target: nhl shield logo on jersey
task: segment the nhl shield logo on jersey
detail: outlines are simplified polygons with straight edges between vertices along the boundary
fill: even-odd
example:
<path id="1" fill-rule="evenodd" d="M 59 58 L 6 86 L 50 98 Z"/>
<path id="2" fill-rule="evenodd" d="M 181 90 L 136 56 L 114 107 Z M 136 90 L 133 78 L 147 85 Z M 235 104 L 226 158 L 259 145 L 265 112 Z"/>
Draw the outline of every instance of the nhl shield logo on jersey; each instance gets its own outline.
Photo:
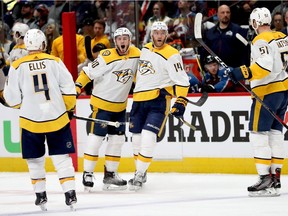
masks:
<path id="1" fill-rule="evenodd" d="M 67 142 L 66 145 L 67 148 L 72 148 L 72 142 Z"/>
<path id="2" fill-rule="evenodd" d="M 133 71 L 130 69 L 125 69 L 121 71 L 116 71 L 112 72 L 117 76 L 117 81 L 122 83 L 125 84 L 131 79 L 133 75 Z"/>
<path id="3" fill-rule="evenodd" d="M 155 70 L 154 70 L 152 65 L 150 61 L 143 60 L 139 60 L 139 71 L 141 75 L 145 75 L 154 74 L 155 72 Z"/>

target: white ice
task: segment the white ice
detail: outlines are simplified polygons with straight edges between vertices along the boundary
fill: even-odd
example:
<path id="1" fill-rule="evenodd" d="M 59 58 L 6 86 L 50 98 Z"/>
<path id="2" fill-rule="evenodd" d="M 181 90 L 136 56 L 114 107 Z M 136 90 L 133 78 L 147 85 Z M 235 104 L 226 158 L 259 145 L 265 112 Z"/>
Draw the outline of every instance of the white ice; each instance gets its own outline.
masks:
<path id="1" fill-rule="evenodd" d="M 280 216 L 288 216 L 288 176 L 282 175 L 282 183 L 281 196 L 277 197 L 248 197 L 246 188 L 257 181 L 257 175 L 202 174 L 162 173 L 148 173 L 148 180 L 143 189 L 137 192 L 133 192 L 128 190 L 113 192 L 102 191 L 102 183 L 103 173 L 95 173 L 96 180 L 93 193 L 84 192 L 82 184 L 82 173 L 76 173 L 76 186 L 78 202 L 76 205 L 76 211 L 73 212 L 65 205 L 64 198 L 56 173 L 48 173 L 46 178 L 48 202 L 47 205 L 48 212 L 42 212 L 39 207 L 34 205 L 35 197 L 29 177 L 29 173 L 14 173 L 0 173 L 0 215 L 16 215 L 14 216 L 23 215 L 73 215 L 118 216 L 184 216 L 271 216 L 275 215 Z M 120 173 L 121 177 L 128 180 L 134 175 L 131 173 Z"/>

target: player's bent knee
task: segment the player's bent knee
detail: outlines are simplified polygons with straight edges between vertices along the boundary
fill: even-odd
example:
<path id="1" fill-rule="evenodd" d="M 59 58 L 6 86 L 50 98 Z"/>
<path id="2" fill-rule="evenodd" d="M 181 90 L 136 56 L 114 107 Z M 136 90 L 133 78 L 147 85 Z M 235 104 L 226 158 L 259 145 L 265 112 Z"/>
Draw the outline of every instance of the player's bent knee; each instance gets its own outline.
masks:
<path id="1" fill-rule="evenodd" d="M 141 151 L 140 149 L 141 154 L 145 155 L 146 156 L 152 156 L 154 151 L 155 145 L 156 147 L 157 135 L 155 133 L 147 130 L 142 130 Z"/>
<path id="2" fill-rule="evenodd" d="M 67 154 L 63 155 L 55 155 L 51 156 L 54 166 L 58 173 L 59 177 L 61 176 L 65 176 L 73 174 L 74 170 L 74 169 L 71 157 Z"/>
<path id="3" fill-rule="evenodd" d="M 45 177 L 45 156 L 41 156 L 43 157 L 31 159 L 27 159 L 27 162 L 29 170 L 32 179 L 33 178 Z"/>
<path id="4" fill-rule="evenodd" d="M 96 135 L 90 133 L 88 136 L 87 141 L 87 145 L 85 147 L 85 152 L 93 155 L 97 155 L 102 144 L 105 137 Z"/>
<path id="5" fill-rule="evenodd" d="M 252 144 L 254 148 L 263 147 L 268 147 L 269 145 L 268 136 L 268 132 L 251 132 L 250 135 L 250 141 Z"/>
<path id="6" fill-rule="evenodd" d="M 108 141 L 106 150 L 106 154 L 115 155 L 119 155 L 121 154 L 121 150 L 123 145 L 125 142 L 125 136 L 123 135 L 109 135 L 108 137 Z"/>

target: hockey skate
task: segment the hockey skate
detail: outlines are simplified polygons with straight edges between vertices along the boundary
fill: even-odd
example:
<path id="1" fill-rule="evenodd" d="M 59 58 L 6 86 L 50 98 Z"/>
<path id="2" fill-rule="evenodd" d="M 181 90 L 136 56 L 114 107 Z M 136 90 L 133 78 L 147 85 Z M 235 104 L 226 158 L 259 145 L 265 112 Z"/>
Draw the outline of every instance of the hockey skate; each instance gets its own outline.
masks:
<path id="1" fill-rule="evenodd" d="M 103 186 L 103 190 L 126 190 L 127 188 L 127 181 L 122 179 L 118 174 L 117 172 L 111 172 L 107 171 L 106 166 L 104 166 L 104 176 L 103 181 L 104 185 Z"/>
<path id="2" fill-rule="evenodd" d="M 42 211 L 47 211 L 46 205 L 47 201 L 47 197 L 46 192 L 45 190 L 44 192 L 36 193 L 36 198 L 35 205 L 40 207 Z"/>
<path id="3" fill-rule="evenodd" d="M 142 183 L 146 183 L 147 181 L 147 170 L 144 174 Z M 132 185 L 133 181 L 134 178 L 133 178 L 129 180 L 128 183 L 130 185 Z"/>
<path id="4" fill-rule="evenodd" d="M 264 197 L 277 196 L 275 189 L 273 185 L 273 181 L 271 175 L 267 174 L 269 175 L 260 175 L 259 177 L 259 181 L 255 184 L 247 188 L 248 192 L 249 192 L 249 196 L 254 197 Z"/>
<path id="5" fill-rule="evenodd" d="M 277 173 L 273 174 L 272 175 L 273 186 L 275 190 L 277 195 L 279 196 L 280 194 L 281 183 L 280 180 L 281 168 L 276 168 L 275 171 Z"/>
<path id="6" fill-rule="evenodd" d="M 147 182 L 146 181 L 145 177 L 145 173 L 137 172 L 136 170 L 136 172 L 133 179 L 132 178 L 132 182 L 130 179 L 129 183 L 130 185 L 129 190 L 133 191 L 137 191 L 141 189 L 143 185 L 143 183 Z"/>
<path id="7" fill-rule="evenodd" d="M 73 206 L 77 203 L 77 199 L 75 190 L 72 190 L 65 192 L 65 201 L 66 205 L 68 205 L 72 211 L 75 211 L 75 207 Z"/>
<path id="8" fill-rule="evenodd" d="M 93 178 L 94 180 L 94 177 L 93 172 L 88 172 L 84 171 L 83 176 L 82 182 L 84 186 L 84 191 L 89 192 L 91 191 L 94 185 Z"/>

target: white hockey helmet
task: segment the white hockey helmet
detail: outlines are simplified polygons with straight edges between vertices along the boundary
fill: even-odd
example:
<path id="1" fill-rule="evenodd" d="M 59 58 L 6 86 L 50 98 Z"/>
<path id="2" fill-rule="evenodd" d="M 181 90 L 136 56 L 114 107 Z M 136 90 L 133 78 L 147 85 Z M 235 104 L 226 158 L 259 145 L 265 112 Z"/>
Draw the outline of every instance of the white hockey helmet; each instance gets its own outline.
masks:
<path id="1" fill-rule="evenodd" d="M 116 31 L 115 31 L 113 36 L 114 42 L 116 48 L 119 52 L 125 54 L 123 53 L 127 53 L 131 45 L 132 35 L 132 34 L 128 28 L 124 27 L 119 27 L 121 28 L 116 29 Z M 116 39 L 118 36 L 122 36 L 123 35 L 128 35 L 129 37 L 130 42 L 128 46 L 128 48 L 127 46 L 124 52 L 123 49 L 124 48 L 119 47 L 116 43 Z"/>
<path id="2" fill-rule="evenodd" d="M 153 36 L 153 32 L 157 30 L 164 30 L 165 32 L 165 36 L 166 34 L 165 40 L 164 40 L 162 45 L 161 45 L 162 47 L 165 43 L 167 39 L 168 33 L 168 29 L 167 25 L 163 22 L 159 21 L 155 21 L 152 25 L 151 28 L 151 32 L 150 36 L 153 44 L 155 45 L 153 46 L 156 46 Z"/>
<path id="3" fill-rule="evenodd" d="M 115 44 L 115 40 L 117 36 L 124 35 L 128 35 L 131 42 L 132 38 L 132 34 L 128 28 L 124 27 L 119 27 L 121 28 L 116 29 L 116 31 L 115 31 L 113 36 L 114 42 Z"/>
<path id="4" fill-rule="evenodd" d="M 270 11 L 267 8 L 263 7 L 261 8 L 256 8 L 251 12 L 249 20 L 249 23 L 255 31 L 257 35 L 258 34 L 257 30 L 259 26 L 268 25 L 270 26 L 272 20 Z"/>
<path id="5" fill-rule="evenodd" d="M 28 25 L 23 23 L 17 22 L 13 25 L 12 29 L 13 35 L 14 40 L 15 38 L 16 43 L 19 38 L 23 39 L 27 31 L 30 29 Z"/>
<path id="6" fill-rule="evenodd" d="M 160 21 L 156 21 L 152 24 L 151 29 L 151 35 L 153 31 L 156 30 L 163 30 L 167 32 L 168 35 L 168 29 L 167 25 L 163 22 Z"/>
<path id="7" fill-rule="evenodd" d="M 47 44 L 45 35 L 44 34 L 41 30 L 37 29 L 31 29 L 27 31 L 24 38 L 24 42 L 27 50 L 30 51 L 45 51 L 46 49 L 46 44 Z"/>

